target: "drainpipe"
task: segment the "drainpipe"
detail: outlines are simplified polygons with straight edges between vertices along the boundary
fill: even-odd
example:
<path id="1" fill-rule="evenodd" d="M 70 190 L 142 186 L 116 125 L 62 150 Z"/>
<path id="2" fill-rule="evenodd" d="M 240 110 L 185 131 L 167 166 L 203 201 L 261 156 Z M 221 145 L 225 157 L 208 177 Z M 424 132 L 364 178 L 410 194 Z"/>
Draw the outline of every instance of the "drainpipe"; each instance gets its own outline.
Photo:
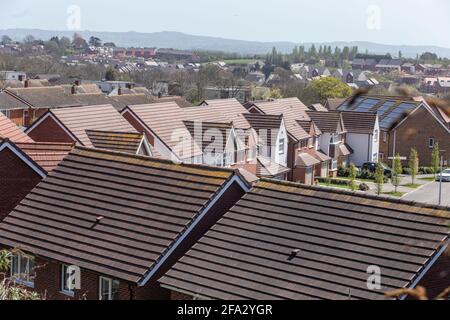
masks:
<path id="1" fill-rule="evenodd" d="M 134 294 L 133 289 L 131 284 L 128 284 L 129 295 L 129 299 L 130 301 L 134 300 Z"/>

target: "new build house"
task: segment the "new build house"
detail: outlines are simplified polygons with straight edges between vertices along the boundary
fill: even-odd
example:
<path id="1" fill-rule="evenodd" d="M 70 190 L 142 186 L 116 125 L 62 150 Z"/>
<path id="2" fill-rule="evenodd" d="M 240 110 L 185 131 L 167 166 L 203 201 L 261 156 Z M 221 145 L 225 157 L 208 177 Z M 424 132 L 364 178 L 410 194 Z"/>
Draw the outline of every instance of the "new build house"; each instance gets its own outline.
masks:
<path id="1" fill-rule="evenodd" d="M 10 275 L 16 282 L 41 294 L 49 300 L 58 299 L 122 300 L 145 299 L 169 299 L 169 290 L 161 288 L 156 281 L 250 188 L 236 170 L 197 165 L 175 164 L 170 161 L 112 151 L 75 147 L 71 153 L 35 188 L 22 201 L 0 224 L 0 247 L 12 250 L 13 254 Z M 70 275 L 70 270 L 77 270 L 77 284 L 74 288 L 68 285 L 67 279 Z"/>
<path id="2" fill-rule="evenodd" d="M 447 164 L 450 163 L 450 130 L 447 122 L 449 118 L 447 111 L 435 106 L 431 106 L 421 97 L 414 98 L 397 96 L 363 96 L 356 99 L 353 104 L 350 104 L 351 99 L 349 99 L 339 106 L 336 110 L 343 111 L 350 111 L 370 113 L 378 115 L 380 131 L 379 148 L 379 159 L 386 161 L 397 154 L 403 157 L 408 157 L 410 153 L 411 148 L 416 148 L 419 155 L 420 166 L 429 166 L 431 162 L 431 155 L 434 144 L 439 143 L 440 149 L 445 150 L 444 159 Z"/>
<path id="3" fill-rule="evenodd" d="M 56 109 L 51 109 L 34 122 L 32 126 L 25 131 L 33 140 L 41 142 L 63 142 L 76 143 L 77 145 L 104 149 L 108 149 L 116 151 L 130 152 L 134 154 L 151 155 L 152 151 L 144 134 L 137 132 L 120 114 L 112 105 L 97 105 L 93 106 L 79 107 Z"/>
<path id="4" fill-rule="evenodd" d="M 449 208 L 428 206 L 399 200 L 390 200 L 344 191 L 262 179 L 206 233 L 159 281 L 162 287 L 171 290 L 171 299 L 276 300 L 280 299 L 289 300 L 386 300 L 385 292 L 403 288 L 414 288 L 420 285 L 425 286 L 430 297 L 434 297 L 448 286 L 448 268 L 450 261 L 448 250 L 450 231 L 448 227 Z M 379 287 L 371 280 L 374 275 L 380 275 Z"/>

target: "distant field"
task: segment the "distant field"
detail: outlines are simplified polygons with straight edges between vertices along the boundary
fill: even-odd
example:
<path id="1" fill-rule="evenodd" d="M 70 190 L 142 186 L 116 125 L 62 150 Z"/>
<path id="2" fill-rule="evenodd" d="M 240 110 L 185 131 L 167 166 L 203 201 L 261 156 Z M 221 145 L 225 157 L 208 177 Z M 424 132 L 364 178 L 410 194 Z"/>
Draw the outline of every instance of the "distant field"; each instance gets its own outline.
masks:
<path id="1" fill-rule="evenodd" d="M 224 60 L 224 62 L 228 64 L 241 65 L 253 64 L 257 62 L 259 60 L 251 59 L 237 59 L 235 60 Z"/>

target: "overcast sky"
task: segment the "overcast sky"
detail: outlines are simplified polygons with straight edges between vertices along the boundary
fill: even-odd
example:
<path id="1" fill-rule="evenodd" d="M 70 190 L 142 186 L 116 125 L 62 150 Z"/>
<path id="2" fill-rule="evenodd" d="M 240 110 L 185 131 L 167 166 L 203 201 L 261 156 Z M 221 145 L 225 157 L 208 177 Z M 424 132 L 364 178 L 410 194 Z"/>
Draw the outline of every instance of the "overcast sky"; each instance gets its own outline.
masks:
<path id="1" fill-rule="evenodd" d="M 106 1 L 94 0 L 0 0 L 0 29 L 13 28 L 35 28 L 51 30 L 67 30 L 68 9 L 72 4 L 80 7 L 81 29 L 95 31 L 137 31 L 141 32 L 178 31 L 193 34 L 248 40 L 267 41 L 317 42 L 340 41 L 367 41 L 390 44 L 435 45 L 450 47 L 450 1 L 446 0 L 163 0 Z"/>

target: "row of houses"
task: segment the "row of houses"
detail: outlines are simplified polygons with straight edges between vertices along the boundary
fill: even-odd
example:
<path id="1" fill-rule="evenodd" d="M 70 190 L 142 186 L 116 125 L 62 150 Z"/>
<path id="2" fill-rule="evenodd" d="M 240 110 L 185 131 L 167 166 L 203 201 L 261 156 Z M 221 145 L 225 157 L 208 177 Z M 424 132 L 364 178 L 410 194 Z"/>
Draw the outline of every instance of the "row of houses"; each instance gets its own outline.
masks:
<path id="1" fill-rule="evenodd" d="M 448 274 L 441 272 L 448 269 L 448 208 L 423 205 L 310 186 L 316 176 L 333 175 L 338 166 L 364 155 L 375 161 L 388 116 L 363 107 L 362 101 L 342 103 L 341 107 L 349 110 L 330 111 L 318 105 L 308 108 L 296 98 L 256 101 L 243 105 L 234 99 L 206 100 L 198 106 L 184 106 L 176 100 L 129 103 L 121 109 L 107 103 L 98 105 L 45 107 L 46 111 L 23 132 L 11 120 L 0 114 L 0 149 L 1 199 L 0 247 L 13 250 L 10 279 L 51 299 L 379 299 L 383 299 L 386 291 L 423 285 L 434 295 L 448 285 Z M 367 287 L 368 269 L 375 265 L 383 270 L 382 286 L 374 290 Z M 415 107 L 409 116 L 429 111 L 426 102 L 411 100 Z M 67 280 L 74 270 L 78 276 L 73 287 Z M 393 112 L 401 103 L 389 104 L 388 112 Z M 283 182 L 282 178 L 303 183 Z"/>
<path id="2" fill-rule="evenodd" d="M 2 219 L 0 226 L 0 248 L 13 250 L 9 277 L 19 285 L 39 293 L 46 299 L 99 299 L 103 300 L 172 299 L 386 299 L 385 292 L 400 288 L 426 287 L 431 298 L 450 284 L 447 271 L 450 261 L 448 253 L 450 208 L 434 207 L 398 200 L 383 199 L 354 193 L 267 179 L 252 181 L 238 169 L 175 162 L 138 153 L 137 142 L 125 142 L 125 135 L 99 136 L 97 132 L 76 130 L 82 127 L 71 111 L 65 111 L 54 116 L 73 126 L 68 129 L 80 136 L 78 143 L 41 173 L 36 183 Z M 1 131 L 0 160 L 2 172 L 14 171 L 19 185 L 33 180 L 25 175 L 25 168 L 35 172 L 43 167 L 42 156 L 32 158 L 31 153 L 21 152 L 23 143 L 41 145 L 28 136 L 3 117 Z M 380 286 L 371 287 L 367 285 L 373 266 L 383 271 Z M 247 121 L 260 121 L 260 116 L 251 114 Z M 120 121 L 120 130 L 133 130 Z M 16 170 L 18 162 L 23 162 L 23 171 Z M 73 282 L 67 280 L 74 272 L 76 276 Z M 270 116 L 271 122 L 277 123 L 281 120 Z"/>

